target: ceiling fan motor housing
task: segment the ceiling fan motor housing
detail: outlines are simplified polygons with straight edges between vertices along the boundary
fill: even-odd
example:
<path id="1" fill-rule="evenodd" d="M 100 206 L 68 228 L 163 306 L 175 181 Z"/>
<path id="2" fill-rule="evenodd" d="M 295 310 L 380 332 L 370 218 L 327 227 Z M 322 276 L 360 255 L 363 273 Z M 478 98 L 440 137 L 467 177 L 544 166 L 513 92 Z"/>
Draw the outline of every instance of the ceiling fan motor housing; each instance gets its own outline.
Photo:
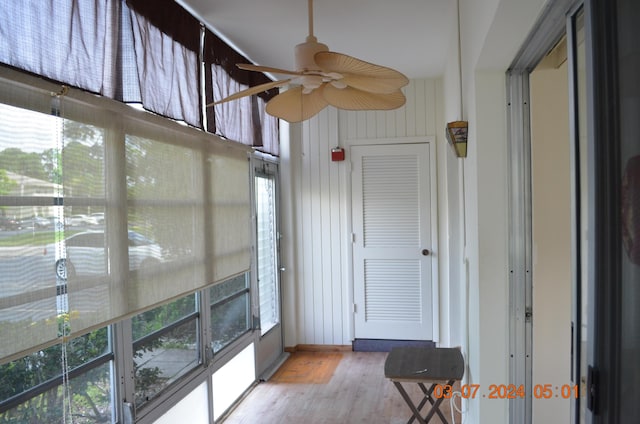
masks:
<path id="1" fill-rule="evenodd" d="M 301 72 L 310 71 L 321 71 L 321 70 L 314 60 L 314 55 L 319 52 L 329 51 L 328 46 L 322 43 L 318 43 L 316 38 L 313 36 L 308 36 L 305 42 L 295 46 L 295 60 L 296 70 Z"/>

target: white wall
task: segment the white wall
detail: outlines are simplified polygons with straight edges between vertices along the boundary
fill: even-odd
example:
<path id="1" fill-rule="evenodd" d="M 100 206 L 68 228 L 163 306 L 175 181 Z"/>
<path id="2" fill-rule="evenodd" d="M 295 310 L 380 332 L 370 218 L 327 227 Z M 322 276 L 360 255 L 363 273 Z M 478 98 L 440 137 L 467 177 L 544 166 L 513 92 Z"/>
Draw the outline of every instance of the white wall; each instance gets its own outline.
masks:
<path id="1" fill-rule="evenodd" d="M 509 384 L 508 327 L 508 279 L 507 138 L 505 73 L 542 10 L 546 0 L 461 0 L 462 44 L 463 116 L 453 107 L 446 107 L 445 121 L 463 119 L 469 121 L 469 136 L 468 157 L 464 159 L 458 180 L 465 210 L 464 220 L 466 240 L 463 250 L 467 265 L 459 268 L 462 279 L 468 278 L 468 301 L 464 287 L 458 292 L 459 298 L 452 297 L 451 304 L 465 305 L 469 301 L 468 317 L 463 317 L 463 328 L 468 328 L 468 347 L 465 351 L 469 368 L 467 376 L 471 384 L 479 384 L 481 393 L 487 393 L 491 384 Z M 508 401 L 478 397 L 469 401 L 468 423 L 508 423 Z M 459 96 L 455 83 L 445 81 L 444 98 Z M 458 75 L 457 60 L 449 60 L 444 75 Z M 454 200 L 455 190 L 453 183 L 448 187 L 450 203 Z"/>
<path id="2" fill-rule="evenodd" d="M 283 191 L 292 199 L 288 211 L 283 211 L 289 231 L 283 230 L 283 265 L 288 269 L 283 274 L 283 292 L 285 316 L 292 318 L 285 320 L 285 346 L 291 347 L 300 344 L 350 344 L 353 337 L 352 325 L 349 252 L 351 248 L 348 216 L 351 207 L 345 199 L 349 172 L 349 157 L 343 162 L 330 162 L 330 150 L 350 139 L 382 139 L 427 136 L 437 136 L 437 156 L 446 153 L 442 126 L 435 123 L 442 117 L 442 87 L 440 79 L 412 80 L 404 90 L 408 104 L 394 111 L 356 112 L 339 111 L 331 106 L 309 121 L 291 126 L 291 141 L 282 153 Z M 446 176 L 440 177 L 445 168 L 438 165 L 438 179 L 446 182 Z M 448 262 L 446 247 L 438 260 Z M 446 224 L 439 223 L 439 229 L 447 228 Z M 446 200 L 438 201 L 446 206 Z M 441 240 L 447 236 L 439 234 Z"/>
<path id="3" fill-rule="evenodd" d="M 470 109 L 470 133 L 474 135 L 471 141 L 468 157 L 465 161 L 465 201 L 467 217 L 467 240 L 466 253 L 469 264 L 469 344 L 468 359 L 470 368 L 469 379 L 470 384 L 479 384 L 484 393 L 488 393 L 490 385 L 508 384 L 508 331 L 509 327 L 508 252 L 507 165 L 506 113 L 506 93 L 504 72 L 475 72 L 475 108 Z M 507 423 L 508 401 L 496 399 L 487 401 L 477 397 L 476 402 L 482 404 L 477 422 L 490 422 Z"/>
<path id="4" fill-rule="evenodd" d="M 464 179 L 463 168 L 464 159 L 457 158 L 449 145 L 439 151 L 438 164 L 446 178 L 441 178 L 439 182 L 441 187 L 440 217 L 447 217 L 447 222 L 441 222 L 447 227 L 441 231 L 447 236 L 447 246 L 441 246 L 441 250 L 447 248 L 447 261 L 441 271 L 447 276 L 449 284 L 446 289 L 441 292 L 441 335 L 443 335 L 443 345 L 461 346 L 466 353 L 466 340 L 467 306 L 465 301 L 466 297 L 466 276 L 464 256 L 465 235 L 464 230 L 465 213 L 463 183 Z M 447 71 L 443 77 L 443 115 L 439 120 L 443 132 L 447 122 L 464 120 L 465 115 L 461 101 L 461 85 L 458 50 L 459 46 L 457 12 L 452 17 L 450 24 L 449 44 L 446 67 Z"/>

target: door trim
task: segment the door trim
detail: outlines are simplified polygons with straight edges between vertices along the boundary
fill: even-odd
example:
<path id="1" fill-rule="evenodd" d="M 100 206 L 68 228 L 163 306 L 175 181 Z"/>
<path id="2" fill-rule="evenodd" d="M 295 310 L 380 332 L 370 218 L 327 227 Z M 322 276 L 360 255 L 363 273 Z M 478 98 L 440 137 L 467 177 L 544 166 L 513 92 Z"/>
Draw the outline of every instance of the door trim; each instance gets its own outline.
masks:
<path id="1" fill-rule="evenodd" d="M 529 117 L 529 74 L 541 60 L 567 32 L 566 15 L 574 13 L 582 5 L 582 0 L 558 0 L 548 2 L 516 56 L 507 72 L 507 122 L 510 139 L 508 156 L 509 176 L 509 234 L 510 252 L 509 265 L 510 295 L 509 299 L 510 317 L 509 344 L 510 354 L 509 383 L 518 386 L 523 385 L 528 396 L 524 399 L 510 400 L 509 405 L 509 422 L 532 423 L 532 320 L 527 321 L 527 313 L 532 306 L 532 286 L 531 265 L 533 261 L 531 219 L 532 213 L 531 194 L 531 133 Z"/>
<path id="2" fill-rule="evenodd" d="M 255 152 L 251 157 L 250 168 L 252 211 L 252 227 L 253 241 L 251 275 L 251 286 L 252 290 L 251 299 L 251 312 L 253 324 L 253 334 L 256 376 L 257 379 L 267 379 L 288 356 L 284 351 L 284 328 L 282 308 L 281 265 L 279 236 L 281 229 L 280 206 L 280 166 L 279 161 Z M 259 305 L 258 272 L 257 268 L 258 264 L 257 256 L 258 252 L 257 227 L 257 210 L 255 198 L 255 178 L 261 175 L 273 175 L 275 186 L 276 244 L 276 280 L 278 296 L 278 308 L 279 322 L 264 334 L 255 325 L 260 316 Z M 265 169 L 257 170 L 261 167 L 266 167 Z"/>
<path id="3" fill-rule="evenodd" d="M 436 152 L 436 136 L 431 136 L 417 137 L 384 138 L 376 139 L 345 139 L 344 144 L 345 151 L 348 153 L 341 177 L 341 183 L 344 188 L 342 199 L 345 206 L 343 220 L 346 230 L 343 238 L 347 280 L 347 292 L 345 308 L 349 311 L 347 323 L 348 327 L 349 337 L 353 342 L 355 338 L 355 324 L 354 295 L 355 291 L 352 236 L 353 232 L 352 211 L 353 213 L 352 200 L 351 174 L 353 170 L 351 159 L 351 147 L 358 146 L 371 146 L 405 144 L 427 144 L 429 149 L 431 208 L 431 243 L 434 259 L 432 263 L 432 328 L 433 341 L 439 343 L 439 319 L 440 315 L 439 304 L 440 281 L 438 277 L 439 260 L 438 251 L 438 194 Z"/>

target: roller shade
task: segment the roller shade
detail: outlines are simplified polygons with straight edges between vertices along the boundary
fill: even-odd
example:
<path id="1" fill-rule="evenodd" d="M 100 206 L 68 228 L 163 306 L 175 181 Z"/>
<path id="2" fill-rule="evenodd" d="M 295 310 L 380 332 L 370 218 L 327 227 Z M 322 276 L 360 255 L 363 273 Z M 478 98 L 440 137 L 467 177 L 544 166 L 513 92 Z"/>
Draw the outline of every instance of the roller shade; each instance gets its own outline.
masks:
<path id="1" fill-rule="evenodd" d="M 214 265 L 213 276 L 214 282 L 221 282 L 230 277 L 249 270 L 251 249 L 250 214 L 250 187 L 249 162 L 246 153 L 234 149 L 224 148 L 215 148 L 209 157 L 210 167 L 209 175 L 211 187 L 211 213 L 212 225 L 209 237 L 213 244 L 212 258 Z"/>
<path id="2" fill-rule="evenodd" d="M 20 222 L 21 228 L 0 231 L 0 265 L 2 283 L 0 290 L 0 362 L 5 362 L 59 341 L 59 324 L 64 323 L 74 337 L 250 270 L 250 196 L 248 148 L 215 137 L 112 102 L 84 103 L 65 96 L 58 98 L 49 91 L 36 92 L 20 85 L 0 81 L 0 226 L 9 225 L 9 220 Z"/>

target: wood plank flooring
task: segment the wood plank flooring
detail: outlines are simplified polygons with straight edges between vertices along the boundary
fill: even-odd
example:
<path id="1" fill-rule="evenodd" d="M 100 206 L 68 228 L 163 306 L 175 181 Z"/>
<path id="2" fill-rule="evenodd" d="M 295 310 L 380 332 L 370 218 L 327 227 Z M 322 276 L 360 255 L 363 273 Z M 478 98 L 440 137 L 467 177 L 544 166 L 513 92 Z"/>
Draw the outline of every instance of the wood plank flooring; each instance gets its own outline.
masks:
<path id="1" fill-rule="evenodd" d="M 295 423 L 324 424 L 352 424 L 356 423 L 381 424 L 405 424 L 411 416 L 409 408 L 393 384 L 384 377 L 384 363 L 388 353 L 370 352 L 344 352 L 343 357 L 330 381 L 325 384 L 299 384 L 264 382 L 257 385 L 222 422 L 226 424 L 291 424 Z M 415 400 L 421 399 L 421 393 L 417 385 L 404 386 Z M 449 401 L 445 401 L 440 408 L 451 424 Z M 435 424 L 443 422 L 436 416 L 429 422 Z M 460 423 L 460 414 L 455 413 L 456 423 Z M 423 415 L 429 410 L 425 407 Z"/>

